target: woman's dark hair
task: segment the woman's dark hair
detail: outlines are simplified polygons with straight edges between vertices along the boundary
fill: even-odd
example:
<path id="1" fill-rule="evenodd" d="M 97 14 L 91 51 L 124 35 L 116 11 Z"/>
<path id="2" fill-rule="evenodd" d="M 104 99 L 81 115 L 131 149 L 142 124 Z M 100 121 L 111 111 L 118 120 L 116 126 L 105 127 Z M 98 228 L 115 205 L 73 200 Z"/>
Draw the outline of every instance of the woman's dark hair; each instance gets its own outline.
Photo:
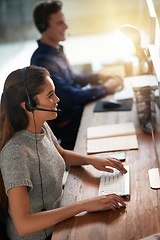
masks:
<path id="1" fill-rule="evenodd" d="M 60 11 L 61 11 L 62 7 L 62 2 L 58 0 L 54 0 L 52 1 L 41 1 L 35 5 L 34 11 L 33 12 L 33 16 L 34 22 L 36 26 L 40 33 L 44 32 L 47 28 L 50 17 L 51 14 L 56 13 Z"/>
<path id="2" fill-rule="evenodd" d="M 10 73 L 5 82 L 3 92 L 1 97 L 0 116 L 0 152 L 4 146 L 13 136 L 18 131 L 26 129 L 28 125 L 29 121 L 26 111 L 22 106 L 22 102 L 27 102 L 27 97 L 21 73 L 21 69 L 16 70 Z M 50 75 L 48 71 L 45 68 L 36 66 L 30 66 L 26 68 L 26 75 L 25 80 L 26 84 L 29 94 L 30 98 L 34 99 L 36 102 L 36 95 L 40 94 L 43 90 L 45 83 L 45 77 Z M 0 203 L 2 207 L 6 205 L 6 197 L 2 177 L 0 171 Z"/>

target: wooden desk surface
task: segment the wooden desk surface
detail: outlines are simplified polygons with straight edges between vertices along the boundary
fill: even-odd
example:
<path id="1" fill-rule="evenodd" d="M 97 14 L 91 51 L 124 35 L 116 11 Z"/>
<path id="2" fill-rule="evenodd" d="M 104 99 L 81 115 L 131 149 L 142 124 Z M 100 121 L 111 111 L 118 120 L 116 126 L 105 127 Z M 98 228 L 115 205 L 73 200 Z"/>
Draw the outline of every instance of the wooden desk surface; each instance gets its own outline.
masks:
<path id="1" fill-rule="evenodd" d="M 128 122 L 133 121 L 135 125 L 139 148 L 138 150 L 134 150 L 126 151 L 126 161 L 123 163 L 130 166 L 130 171 L 131 197 L 127 204 L 126 209 L 120 209 L 115 212 L 111 211 L 88 213 L 82 213 L 65 221 L 56 225 L 53 232 L 52 240 L 100 240 L 136 240 L 158 232 L 160 232 L 160 190 L 155 190 L 151 189 L 149 183 L 148 170 L 151 168 L 158 167 L 154 151 L 151 135 L 145 134 L 143 132 L 139 126 L 135 104 L 133 106 L 132 111 L 127 112 L 113 112 L 93 113 L 94 103 L 86 105 L 83 115 L 75 148 L 75 151 L 86 155 L 86 129 L 90 126 L 96 126 L 106 124 Z M 98 195 L 99 176 L 99 172 L 91 166 L 86 166 L 84 167 L 72 167 L 69 174 L 65 188 L 63 198 L 61 204 L 63 206 L 70 203 L 92 197 Z M 160 133 L 158 128 L 155 135 L 157 146 L 160 145 Z M 159 124 L 159 114 L 157 109 L 157 121 Z M 160 147 L 157 147 L 158 154 L 160 155 Z"/>

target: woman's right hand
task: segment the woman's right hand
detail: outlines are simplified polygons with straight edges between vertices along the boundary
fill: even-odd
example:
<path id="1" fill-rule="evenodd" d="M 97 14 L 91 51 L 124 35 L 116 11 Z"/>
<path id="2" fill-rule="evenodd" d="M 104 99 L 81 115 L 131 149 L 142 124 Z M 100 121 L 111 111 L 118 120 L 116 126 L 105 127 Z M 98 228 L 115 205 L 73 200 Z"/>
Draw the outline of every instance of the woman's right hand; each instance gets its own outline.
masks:
<path id="1" fill-rule="evenodd" d="M 88 212 L 100 211 L 104 210 L 108 208 L 114 210 L 112 211 L 116 211 L 116 208 L 120 209 L 119 203 L 122 206 L 126 207 L 126 205 L 122 197 L 119 196 L 115 194 L 107 194 L 109 195 L 98 196 L 100 197 L 95 197 L 91 199 L 84 200 L 83 203 L 84 205 L 82 206 L 86 209 L 84 210 Z"/>

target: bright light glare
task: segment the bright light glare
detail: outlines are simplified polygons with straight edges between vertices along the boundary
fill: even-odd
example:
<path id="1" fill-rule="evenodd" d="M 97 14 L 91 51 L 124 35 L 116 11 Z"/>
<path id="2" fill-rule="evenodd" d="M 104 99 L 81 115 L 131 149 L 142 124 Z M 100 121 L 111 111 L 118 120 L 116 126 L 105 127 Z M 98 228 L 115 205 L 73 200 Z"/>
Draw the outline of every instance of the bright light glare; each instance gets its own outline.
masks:
<path id="1" fill-rule="evenodd" d="M 119 30 L 115 30 L 114 35 L 115 33 L 115 35 L 118 40 L 117 40 L 119 47 L 122 51 L 123 48 L 123 50 L 126 54 L 126 55 L 130 56 L 135 54 L 136 50 L 135 52 L 135 48 L 131 40 L 123 33 Z"/>

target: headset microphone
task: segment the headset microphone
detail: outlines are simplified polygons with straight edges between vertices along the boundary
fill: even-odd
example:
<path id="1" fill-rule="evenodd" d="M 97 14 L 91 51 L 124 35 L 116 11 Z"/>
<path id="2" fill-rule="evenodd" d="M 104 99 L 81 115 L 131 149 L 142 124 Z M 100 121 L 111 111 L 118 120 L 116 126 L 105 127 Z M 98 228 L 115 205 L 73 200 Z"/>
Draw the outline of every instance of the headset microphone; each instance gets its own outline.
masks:
<path id="1" fill-rule="evenodd" d="M 41 111 L 54 112 L 59 112 L 63 111 L 60 109 L 52 110 L 41 108 L 30 106 L 29 107 L 26 103 L 25 106 L 26 110 L 30 111 L 31 112 L 36 111 L 34 110 Z"/>
<path id="2" fill-rule="evenodd" d="M 35 108 L 35 110 L 42 111 L 56 112 L 61 112 L 63 110 L 60 109 L 52 110 L 40 108 Z"/>

